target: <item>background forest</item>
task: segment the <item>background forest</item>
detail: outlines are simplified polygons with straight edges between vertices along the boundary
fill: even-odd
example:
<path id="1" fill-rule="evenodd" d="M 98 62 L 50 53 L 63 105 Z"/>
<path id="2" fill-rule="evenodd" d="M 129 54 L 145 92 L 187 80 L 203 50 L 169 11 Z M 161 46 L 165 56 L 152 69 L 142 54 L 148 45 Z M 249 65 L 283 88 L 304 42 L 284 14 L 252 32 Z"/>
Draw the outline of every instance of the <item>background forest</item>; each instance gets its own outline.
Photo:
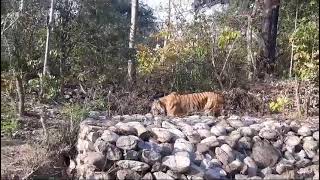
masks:
<path id="1" fill-rule="evenodd" d="M 27 174 L 40 166 L 42 160 L 59 154 L 64 147 L 72 148 L 77 130 L 76 125 L 91 111 L 105 111 L 110 115 L 122 114 L 149 113 L 150 104 L 154 98 L 175 91 L 184 93 L 220 90 L 224 92 L 229 101 L 229 110 L 236 113 L 281 114 L 295 118 L 319 115 L 319 1 L 315 0 L 304 1 L 300 0 L 267 0 L 263 1 L 253 0 L 205 1 L 195 0 L 190 11 L 193 17 L 190 21 L 184 16 L 178 2 L 169 0 L 168 17 L 165 22 L 158 22 L 151 7 L 140 2 L 137 7 L 133 47 L 128 48 L 132 12 L 130 0 L 98 0 L 94 1 L 84 0 L 1 0 L 1 138 L 26 140 L 34 146 L 26 148 L 31 152 L 39 152 L 37 157 L 30 155 L 24 163 L 32 162 L 30 168 L 22 171 Z M 222 3 L 222 11 L 217 11 L 212 15 L 206 15 L 204 11 Z M 133 77 L 128 76 L 128 59 L 133 63 Z M 13 169 L 3 167 L 0 172 L 10 174 Z M 42 134 L 57 134 L 44 141 Z"/>

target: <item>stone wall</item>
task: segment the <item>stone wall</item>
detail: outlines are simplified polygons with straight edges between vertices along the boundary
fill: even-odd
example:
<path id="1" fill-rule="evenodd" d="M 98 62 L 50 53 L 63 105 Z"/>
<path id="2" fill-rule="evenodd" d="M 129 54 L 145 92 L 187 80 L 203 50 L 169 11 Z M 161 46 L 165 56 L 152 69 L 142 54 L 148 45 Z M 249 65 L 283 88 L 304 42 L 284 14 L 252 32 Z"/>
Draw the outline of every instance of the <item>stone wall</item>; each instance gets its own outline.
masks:
<path id="1" fill-rule="evenodd" d="M 308 178 L 319 179 L 319 124 L 301 123 L 293 121 L 282 121 L 270 118 L 257 118 L 246 116 L 213 117 L 196 115 L 183 118 L 153 117 L 149 114 L 143 115 L 135 115 L 113 116 L 110 120 L 96 112 L 91 112 L 89 117 L 81 123 L 77 146 L 78 153 L 76 158 L 71 164 L 80 179 L 285 179 Z M 319 120 L 314 118 L 315 122 Z"/>

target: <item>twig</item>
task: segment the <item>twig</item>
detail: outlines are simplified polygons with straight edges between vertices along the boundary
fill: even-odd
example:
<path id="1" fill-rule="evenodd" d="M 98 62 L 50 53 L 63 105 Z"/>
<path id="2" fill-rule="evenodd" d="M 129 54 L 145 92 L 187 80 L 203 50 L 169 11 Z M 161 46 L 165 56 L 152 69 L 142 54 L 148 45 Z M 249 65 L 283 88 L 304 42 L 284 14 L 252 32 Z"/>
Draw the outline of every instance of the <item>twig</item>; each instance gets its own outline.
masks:
<path id="1" fill-rule="evenodd" d="M 232 51 L 236 41 L 238 41 L 239 37 L 238 39 L 234 40 L 229 51 L 224 63 L 223 67 L 219 75 L 221 77 L 222 74 L 224 70 L 230 55 Z"/>

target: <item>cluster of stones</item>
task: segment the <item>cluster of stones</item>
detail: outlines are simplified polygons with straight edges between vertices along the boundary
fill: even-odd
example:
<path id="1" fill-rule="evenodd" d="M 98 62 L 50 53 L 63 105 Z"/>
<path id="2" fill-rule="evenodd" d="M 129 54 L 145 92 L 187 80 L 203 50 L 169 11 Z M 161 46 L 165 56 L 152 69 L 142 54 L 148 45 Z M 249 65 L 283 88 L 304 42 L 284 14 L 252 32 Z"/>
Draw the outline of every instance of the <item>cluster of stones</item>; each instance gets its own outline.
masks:
<path id="1" fill-rule="evenodd" d="M 81 122 L 77 149 L 78 153 L 74 162 L 77 176 L 81 179 L 197 179 L 287 179 L 308 178 L 319 179 L 319 127 L 310 126 L 292 121 L 279 122 L 272 119 L 260 119 L 247 116 L 236 116 L 222 117 L 200 116 L 196 115 L 182 118 L 154 117 L 150 114 L 142 115 L 135 115 L 115 116 L 109 119 L 96 112 L 92 112 L 89 118 Z"/>

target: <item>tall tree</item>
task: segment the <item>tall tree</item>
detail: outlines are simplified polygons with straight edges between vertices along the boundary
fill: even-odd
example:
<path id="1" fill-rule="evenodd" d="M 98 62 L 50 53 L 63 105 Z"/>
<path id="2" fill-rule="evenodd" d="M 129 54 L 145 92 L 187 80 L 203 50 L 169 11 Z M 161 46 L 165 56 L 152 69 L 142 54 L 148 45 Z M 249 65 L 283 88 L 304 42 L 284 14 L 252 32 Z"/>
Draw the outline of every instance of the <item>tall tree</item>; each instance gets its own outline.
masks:
<path id="1" fill-rule="evenodd" d="M 128 70 L 128 79 L 129 83 L 134 84 L 136 79 L 136 73 L 135 50 L 134 51 L 135 44 L 135 38 L 136 30 L 137 18 L 138 4 L 138 0 L 132 0 L 131 3 L 131 24 L 129 38 L 129 51 Z"/>
<path id="2" fill-rule="evenodd" d="M 266 69 L 269 74 L 272 70 L 275 62 L 276 56 L 276 45 L 277 31 L 279 12 L 280 0 L 264 0 L 264 5 L 263 10 L 264 20 L 262 30 L 262 36 L 264 40 L 265 44 L 265 46 L 263 50 L 263 55 L 264 65 Z"/>
<path id="3" fill-rule="evenodd" d="M 54 5 L 55 0 L 51 0 L 51 4 L 49 14 L 47 17 L 47 34 L 46 41 L 45 56 L 43 65 L 43 69 L 41 87 L 40 94 L 42 97 L 43 93 L 44 83 L 48 69 L 48 55 L 50 48 L 49 50 L 49 45 L 50 35 L 52 28 L 52 21 L 53 17 Z"/>

